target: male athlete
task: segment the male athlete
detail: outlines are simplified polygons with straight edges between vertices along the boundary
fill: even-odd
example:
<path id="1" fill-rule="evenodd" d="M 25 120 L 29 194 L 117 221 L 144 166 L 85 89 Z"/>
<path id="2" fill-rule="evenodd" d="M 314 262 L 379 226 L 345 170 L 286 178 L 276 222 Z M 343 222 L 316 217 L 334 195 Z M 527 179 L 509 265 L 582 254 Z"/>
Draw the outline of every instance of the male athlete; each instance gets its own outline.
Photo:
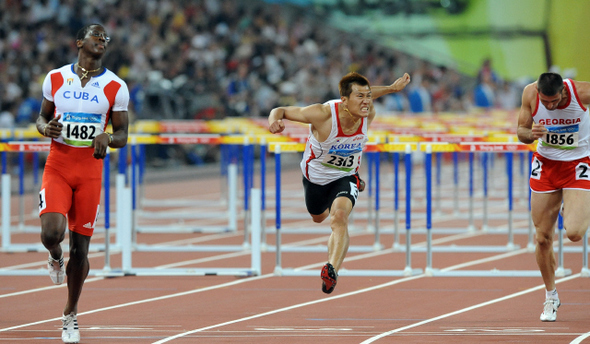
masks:
<path id="1" fill-rule="evenodd" d="M 540 317 L 541 321 L 555 321 L 560 302 L 555 285 L 555 269 L 556 265 L 553 247 L 556 220 L 563 202 L 563 211 L 564 227 L 569 239 L 575 242 L 581 240 L 590 222 L 590 150 L 590 120 L 587 106 L 590 102 L 590 83 L 564 79 L 557 73 L 543 73 L 536 82 L 528 85 L 524 88 L 518 122 L 517 134 L 520 141 L 528 144 L 538 140 L 537 149 L 533 156 L 530 176 L 531 200 L 531 216 L 536 229 L 536 258 L 546 289 L 546 298 L 543 311 Z"/>
<path id="2" fill-rule="evenodd" d="M 300 166 L 303 174 L 306 207 L 314 222 L 320 223 L 330 216 L 330 224 L 332 231 L 328 241 L 328 262 L 321 271 L 322 291 L 329 294 L 334 290 L 337 282 L 337 275 L 349 247 L 348 218 L 355 204 L 359 193 L 364 187 L 358 175 L 363 149 L 368 139 L 367 134 L 369 125 L 375 117 L 375 111 L 372 100 L 384 95 L 401 91 L 410 81 L 410 77 L 407 73 L 389 86 L 378 86 L 370 87 L 369 81 L 363 76 L 355 72 L 345 75 L 339 82 L 340 99 L 302 107 L 292 106 L 275 108 L 270 113 L 268 120 L 270 133 L 281 133 L 285 128 L 283 119 L 310 124 L 310 133 Z"/>
<path id="3" fill-rule="evenodd" d="M 62 318 L 63 326 L 62 337 L 63 343 L 78 343 L 80 339 L 77 321 L 77 308 L 83 285 L 89 271 L 88 249 L 99 212 L 103 159 L 108 147 L 119 148 L 126 146 L 128 131 L 128 110 L 129 93 L 126 83 L 102 65 L 102 60 L 110 39 L 101 25 L 93 24 L 79 29 L 76 39 L 78 61 L 49 72 L 43 83 L 43 99 L 40 113 L 36 123 L 37 130 L 44 136 L 52 138 L 50 152 L 45 166 L 40 193 L 39 205 L 41 224 L 41 241 L 49 251 L 48 270 L 53 283 L 62 284 L 67 275 L 68 295 Z M 69 261 L 65 269 L 61 243 L 64 239 L 67 226 L 69 230 Z M 112 134 L 105 131 L 110 119 L 113 130 Z"/>

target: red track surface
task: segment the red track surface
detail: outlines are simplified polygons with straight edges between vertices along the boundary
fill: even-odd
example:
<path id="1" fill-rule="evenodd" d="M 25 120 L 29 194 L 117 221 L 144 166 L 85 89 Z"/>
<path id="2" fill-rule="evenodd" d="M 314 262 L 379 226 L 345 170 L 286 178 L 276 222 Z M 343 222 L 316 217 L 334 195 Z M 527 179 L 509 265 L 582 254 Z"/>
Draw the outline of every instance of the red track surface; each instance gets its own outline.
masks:
<path id="1" fill-rule="evenodd" d="M 588 278 L 578 276 L 582 266 L 582 253 L 565 253 L 564 265 L 574 273 L 557 281 L 562 303 L 556 323 L 543 323 L 539 319 L 545 297 L 541 277 L 429 277 L 422 274 L 408 277 L 363 277 L 341 276 L 334 293 L 327 296 L 321 292 L 319 270 L 326 260 L 326 252 L 298 253 L 282 253 L 282 267 L 303 267 L 318 271 L 317 277 L 275 276 L 275 252 L 262 252 L 262 276 L 242 278 L 218 276 L 188 277 L 148 277 L 88 278 L 80 301 L 78 318 L 83 343 L 358 343 L 493 343 L 499 342 L 550 343 L 590 342 L 582 339 L 590 330 L 590 291 Z M 60 343 L 60 318 L 66 297 L 66 286 L 52 286 L 48 277 L 11 277 L 0 277 L 0 343 Z M 433 267 L 437 269 L 461 269 L 480 270 L 537 270 L 534 254 L 524 249 L 497 253 L 433 252 Z M 251 262 L 249 252 L 181 253 L 141 253 L 133 253 L 133 267 L 161 267 L 173 264 L 178 267 L 247 267 Z M 439 245 L 507 245 L 507 235 L 478 232 L 473 233 L 437 234 L 439 228 L 467 228 L 466 216 L 452 217 L 452 210 L 443 210 L 450 215 L 433 217 L 434 240 L 445 239 Z M 219 180 L 213 178 L 155 184 L 146 187 L 145 194 L 148 198 L 196 197 L 219 200 Z M 403 270 L 406 265 L 406 253 L 386 249 L 382 251 L 363 253 L 349 252 L 343 269 Z M 236 234 L 138 234 L 138 243 L 193 243 L 198 239 L 200 244 L 241 244 L 243 240 L 242 222 Z M 46 253 L 1 253 L 0 267 L 6 268 L 29 263 L 27 267 L 40 268 L 46 265 Z M 374 234 L 363 229 L 367 223 L 360 218 L 367 209 L 365 192 L 357 205 L 356 231 L 351 232 L 351 245 L 373 245 Z M 284 206 L 292 212 L 305 214 L 298 171 L 284 172 L 284 191 L 292 190 L 300 207 Z M 313 245 L 326 244 L 328 234 L 283 234 L 283 243 L 293 243 L 310 240 Z M 307 229 L 326 227 L 305 219 L 284 219 L 284 227 Z M 392 220 L 383 218 L 380 228 L 391 230 L 380 237 L 385 248 L 393 246 Z M 17 233 L 12 236 L 12 242 L 38 243 L 38 234 Z M 411 267 L 423 269 L 426 265 L 426 253 L 412 252 Z M 104 264 L 104 253 L 91 253 L 91 269 L 101 269 Z M 490 219 L 489 227 L 506 229 L 507 219 Z M 269 217 L 267 243 L 274 244 L 274 220 Z M 515 243 L 526 249 L 528 235 L 515 234 Z M 419 245 L 426 240 L 422 231 L 412 235 L 412 245 Z M 505 214 L 501 199 L 498 205 L 490 205 L 490 214 Z M 228 219 L 196 220 L 201 224 L 223 224 Z M 424 228 L 425 220 L 416 216 L 411 228 Z M 120 254 L 113 252 L 111 266 L 121 266 Z M 525 229 L 529 222 L 516 218 L 514 228 Z M 423 202 L 417 199 L 413 212 L 423 211 Z M 526 208 L 518 201 L 515 213 L 526 213 Z M 404 223 L 400 223 L 401 231 L 400 244 L 405 244 Z M 93 243 L 104 241 L 103 233 L 96 233 Z M 274 202 L 268 202 L 267 216 L 273 213 Z M 39 224 L 35 217 L 26 222 L 31 225 Z M 566 246 L 581 246 L 566 239 Z M 442 208 L 450 208 L 452 202 L 446 200 Z M 392 212 L 383 205 L 382 215 Z M 28 197 L 26 206 L 31 208 L 32 197 Z M 476 227 L 481 226 L 481 220 L 476 220 Z M 268 186 L 272 190 L 272 174 Z"/>

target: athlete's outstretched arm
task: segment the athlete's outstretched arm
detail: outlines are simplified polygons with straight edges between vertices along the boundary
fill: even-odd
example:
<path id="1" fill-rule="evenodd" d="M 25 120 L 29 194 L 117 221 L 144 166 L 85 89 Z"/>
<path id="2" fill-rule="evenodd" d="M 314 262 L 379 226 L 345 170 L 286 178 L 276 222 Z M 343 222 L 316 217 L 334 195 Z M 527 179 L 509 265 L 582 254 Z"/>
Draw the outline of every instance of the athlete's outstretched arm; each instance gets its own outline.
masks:
<path id="1" fill-rule="evenodd" d="M 321 121 L 325 121 L 331 114 L 329 110 L 329 105 L 318 104 L 315 104 L 304 107 L 291 106 L 283 107 L 278 107 L 271 110 L 268 120 L 269 126 L 269 131 L 274 134 L 282 132 L 285 128 L 283 121 L 283 119 L 287 119 L 291 121 L 315 125 Z"/>
<path id="2" fill-rule="evenodd" d="M 399 92 L 405 88 L 407 84 L 411 81 L 410 75 L 408 73 L 404 73 L 404 75 L 396 80 L 395 82 L 388 86 L 371 86 L 372 98 L 375 99 L 387 94 Z"/>

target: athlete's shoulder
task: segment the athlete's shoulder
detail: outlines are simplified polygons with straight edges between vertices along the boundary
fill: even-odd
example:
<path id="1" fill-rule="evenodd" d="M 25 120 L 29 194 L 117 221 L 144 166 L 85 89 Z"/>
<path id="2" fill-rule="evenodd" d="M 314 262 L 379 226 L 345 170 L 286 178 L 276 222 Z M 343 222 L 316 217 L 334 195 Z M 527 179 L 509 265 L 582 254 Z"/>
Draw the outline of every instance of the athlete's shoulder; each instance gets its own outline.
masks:
<path id="1" fill-rule="evenodd" d="M 524 87 L 523 94 L 523 99 L 532 101 L 532 100 L 536 99 L 538 92 L 537 85 L 537 81 L 534 82 L 529 84 Z"/>
<path id="2" fill-rule="evenodd" d="M 331 104 L 337 105 L 337 104 L 342 102 L 342 100 L 340 99 L 334 99 L 332 100 L 326 101 L 327 102 L 323 103 L 323 105 L 327 105 L 329 106 Z"/>
<path id="3" fill-rule="evenodd" d="M 106 76 L 113 81 L 114 81 L 120 84 L 125 87 L 127 87 L 127 86 L 126 82 L 115 73 L 107 68 L 105 68 L 105 76 Z"/>
<path id="4" fill-rule="evenodd" d="M 586 105 L 590 104 L 590 82 L 573 80 L 570 79 L 570 81 L 574 86 L 576 93 L 579 98 L 580 102 L 581 102 L 585 105 Z"/>
<path id="5" fill-rule="evenodd" d="M 47 74 L 46 77 L 50 77 L 56 74 L 60 74 L 65 77 L 68 76 L 73 73 L 72 68 L 72 64 L 68 64 L 58 68 L 50 70 Z"/>

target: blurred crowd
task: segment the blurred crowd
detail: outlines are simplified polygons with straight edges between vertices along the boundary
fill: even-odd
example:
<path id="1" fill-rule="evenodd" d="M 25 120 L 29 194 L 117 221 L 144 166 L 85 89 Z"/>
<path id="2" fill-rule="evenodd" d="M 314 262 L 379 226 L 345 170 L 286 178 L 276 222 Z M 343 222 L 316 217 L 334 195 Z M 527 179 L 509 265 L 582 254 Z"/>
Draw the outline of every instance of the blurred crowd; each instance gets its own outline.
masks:
<path id="1" fill-rule="evenodd" d="M 36 120 L 42 96 L 41 85 L 47 71 L 76 61 L 75 33 L 85 24 L 101 23 L 112 38 L 102 63 L 128 82 L 131 97 L 130 112 L 132 119 L 211 119 L 229 116 L 267 116 L 271 108 L 280 105 L 307 105 L 339 97 L 337 86 L 339 79 L 349 71 L 357 71 L 367 76 L 373 85 L 389 84 L 408 71 L 413 79 L 404 92 L 380 98 L 376 105 L 379 113 L 466 112 L 476 107 L 513 109 L 519 105 L 520 96 L 511 84 L 500 79 L 493 71 L 490 61 L 485 61 L 478 77 L 469 77 L 442 66 L 438 66 L 358 37 L 329 28 L 320 18 L 298 7 L 265 3 L 260 0 L 151 0 L 137 1 L 103 0 L 0 0 L 0 127 L 25 126 Z"/>

